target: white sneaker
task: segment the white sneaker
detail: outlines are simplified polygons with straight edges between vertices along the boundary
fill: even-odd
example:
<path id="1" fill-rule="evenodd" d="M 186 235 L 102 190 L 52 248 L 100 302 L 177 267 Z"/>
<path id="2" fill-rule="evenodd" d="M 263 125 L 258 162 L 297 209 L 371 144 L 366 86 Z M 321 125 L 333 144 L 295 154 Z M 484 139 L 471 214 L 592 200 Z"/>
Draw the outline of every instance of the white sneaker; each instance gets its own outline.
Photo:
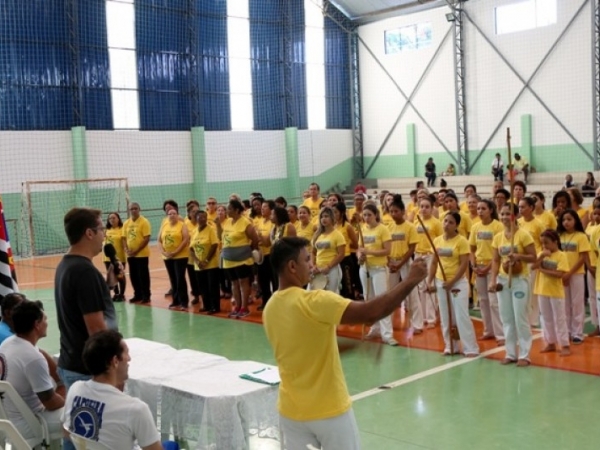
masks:
<path id="1" fill-rule="evenodd" d="M 393 338 L 391 338 L 387 340 L 386 343 L 387 344 L 391 346 L 397 346 L 399 345 L 397 341 Z"/>

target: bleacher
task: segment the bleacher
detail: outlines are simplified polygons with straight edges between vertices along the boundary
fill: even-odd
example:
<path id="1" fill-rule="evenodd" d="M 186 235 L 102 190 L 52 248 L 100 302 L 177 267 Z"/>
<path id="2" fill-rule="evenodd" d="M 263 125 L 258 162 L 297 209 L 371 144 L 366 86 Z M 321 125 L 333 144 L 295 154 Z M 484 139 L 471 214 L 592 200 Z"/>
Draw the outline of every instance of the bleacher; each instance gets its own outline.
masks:
<path id="1" fill-rule="evenodd" d="M 435 187 L 427 188 L 432 192 L 440 189 L 440 184 L 442 177 L 447 183 L 447 188 L 454 190 L 461 199 L 464 186 L 468 184 L 475 184 L 478 194 L 485 198 L 491 197 L 494 180 L 491 174 L 489 175 L 462 175 L 446 177 L 438 176 Z M 547 208 L 554 194 L 563 188 L 566 172 L 546 172 L 540 173 L 536 172 L 528 175 L 527 192 L 541 191 L 546 197 Z M 408 177 L 406 178 L 384 178 L 376 180 L 376 187 L 371 183 L 364 183 L 367 187 L 367 193 L 370 197 L 375 196 L 382 190 L 387 190 L 394 193 L 402 194 L 404 198 L 408 199 L 409 192 L 415 188 L 417 181 L 428 181 L 423 177 Z M 586 178 L 586 172 L 570 172 L 576 185 L 581 186 Z M 591 204 L 592 198 L 585 198 L 584 205 Z M 593 172 L 596 180 L 600 180 L 600 172 Z M 509 191 L 509 184 L 505 179 L 505 188 Z M 517 179 L 523 180 L 522 174 Z"/>

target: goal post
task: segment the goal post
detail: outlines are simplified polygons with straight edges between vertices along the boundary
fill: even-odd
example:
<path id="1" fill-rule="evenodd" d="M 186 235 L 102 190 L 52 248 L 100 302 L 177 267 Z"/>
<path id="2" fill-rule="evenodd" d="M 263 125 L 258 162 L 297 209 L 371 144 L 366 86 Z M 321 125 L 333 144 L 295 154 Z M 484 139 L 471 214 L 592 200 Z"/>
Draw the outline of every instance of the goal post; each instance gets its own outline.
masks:
<path id="1" fill-rule="evenodd" d="M 22 257 L 27 257 L 65 252 L 70 247 L 65 233 L 63 221 L 65 213 L 73 207 L 88 207 L 102 210 L 104 221 L 110 212 L 118 212 L 124 221 L 128 210 L 129 202 L 129 187 L 127 178 L 98 178 L 94 179 L 62 180 L 35 180 L 22 182 L 22 194 L 21 215 L 19 229 L 20 244 L 17 253 Z"/>

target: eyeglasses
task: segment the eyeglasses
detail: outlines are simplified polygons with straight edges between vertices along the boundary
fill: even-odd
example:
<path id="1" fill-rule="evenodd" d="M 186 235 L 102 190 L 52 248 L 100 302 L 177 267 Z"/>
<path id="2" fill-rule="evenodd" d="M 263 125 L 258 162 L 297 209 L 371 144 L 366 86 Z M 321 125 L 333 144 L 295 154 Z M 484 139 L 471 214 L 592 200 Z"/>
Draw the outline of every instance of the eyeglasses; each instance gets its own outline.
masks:
<path id="1" fill-rule="evenodd" d="M 96 233 L 100 232 L 105 233 L 106 229 L 104 226 L 98 226 L 100 227 L 89 228 Z"/>
<path id="2" fill-rule="evenodd" d="M 214 202 L 210 201 L 212 202 L 207 202 L 207 205 L 216 205 L 216 202 Z"/>
<path id="3" fill-rule="evenodd" d="M 130 207 L 131 212 L 132 211 L 134 210 L 138 210 L 141 208 L 137 207 Z"/>

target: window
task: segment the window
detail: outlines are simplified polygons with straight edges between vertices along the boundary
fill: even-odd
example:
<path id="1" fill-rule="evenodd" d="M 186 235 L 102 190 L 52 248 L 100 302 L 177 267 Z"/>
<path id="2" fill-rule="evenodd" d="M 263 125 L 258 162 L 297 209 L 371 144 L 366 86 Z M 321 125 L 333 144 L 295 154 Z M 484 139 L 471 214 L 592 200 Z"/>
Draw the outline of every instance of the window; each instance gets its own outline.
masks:
<path id="1" fill-rule="evenodd" d="M 227 1 L 227 29 L 229 60 L 230 94 L 231 108 L 231 124 L 232 130 L 252 130 L 254 126 L 251 65 L 250 56 L 250 29 L 248 0 Z"/>
<path id="2" fill-rule="evenodd" d="M 557 0 L 527 0 L 495 8 L 495 18 L 496 34 L 499 35 L 534 29 L 551 25 L 557 23 Z"/>
<path id="3" fill-rule="evenodd" d="M 306 84 L 307 106 L 308 129 L 326 129 L 325 68 L 324 18 L 322 10 L 322 0 L 304 0 L 305 18 L 306 62 Z"/>
<path id="4" fill-rule="evenodd" d="M 133 0 L 110 0 L 106 1 L 107 35 L 111 83 L 111 97 L 114 129 L 139 129 L 139 109 L 137 85 L 137 70 L 135 44 L 135 16 Z"/>
<path id="5" fill-rule="evenodd" d="M 400 52 L 404 50 L 416 50 L 428 47 L 432 44 L 432 28 L 431 23 L 427 22 L 407 26 L 395 29 L 385 31 L 385 54 L 392 54 Z"/>

